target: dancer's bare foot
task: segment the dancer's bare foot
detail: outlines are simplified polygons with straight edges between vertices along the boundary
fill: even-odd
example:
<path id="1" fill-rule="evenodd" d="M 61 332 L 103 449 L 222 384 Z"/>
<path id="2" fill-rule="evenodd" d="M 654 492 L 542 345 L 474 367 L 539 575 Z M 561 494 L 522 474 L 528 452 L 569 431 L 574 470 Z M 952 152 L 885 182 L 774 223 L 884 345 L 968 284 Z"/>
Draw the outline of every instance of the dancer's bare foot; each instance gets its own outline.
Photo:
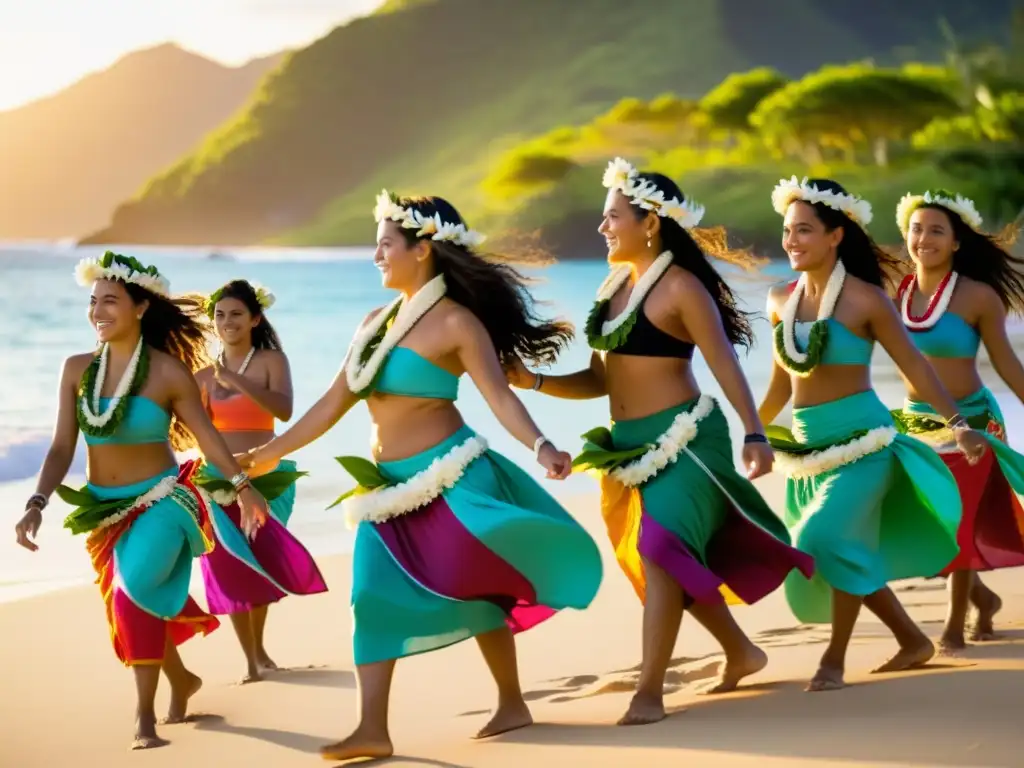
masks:
<path id="1" fill-rule="evenodd" d="M 321 747 L 319 751 L 323 759 L 336 762 L 358 759 L 384 759 L 392 756 L 394 752 L 393 746 L 387 734 L 380 735 L 365 733 L 357 729 L 351 735 L 339 742 Z"/>
<path id="2" fill-rule="evenodd" d="M 903 671 L 921 667 L 934 657 L 936 650 L 934 644 L 926 638 L 922 638 L 922 640 L 909 647 L 902 648 L 893 656 L 881 665 L 872 670 L 872 673 L 881 673 Z"/>
<path id="3" fill-rule="evenodd" d="M 821 665 L 805 689 L 808 692 L 819 692 L 839 690 L 846 687 L 844 676 L 844 670 Z"/>
<path id="4" fill-rule="evenodd" d="M 768 658 L 765 652 L 756 646 L 752 644 L 741 656 L 734 658 L 726 658 L 717 681 L 713 681 L 708 685 L 699 690 L 699 694 L 708 695 L 724 693 L 734 691 L 743 678 L 761 671 L 767 664 Z"/>
<path id="5" fill-rule="evenodd" d="M 257 663 L 262 670 L 273 671 L 278 670 L 278 665 L 271 659 L 265 650 L 261 649 L 257 652 Z"/>
<path id="6" fill-rule="evenodd" d="M 975 642 L 982 642 L 994 640 L 996 637 L 994 630 L 993 622 L 994 616 L 1002 609 L 1002 601 L 1000 597 L 993 592 L 991 599 L 984 607 L 978 607 L 977 618 L 971 633 L 971 640 Z"/>
<path id="7" fill-rule="evenodd" d="M 155 716 L 141 717 L 137 718 L 134 738 L 129 748 L 131 750 L 139 750 L 156 748 L 168 745 L 170 742 L 159 737 L 156 732 L 156 720 Z"/>
<path id="8" fill-rule="evenodd" d="M 520 699 L 520 701 L 507 705 L 499 705 L 489 722 L 474 735 L 473 739 L 483 739 L 531 725 L 533 720 L 526 702 Z"/>
<path id="9" fill-rule="evenodd" d="M 947 629 L 939 640 L 938 645 L 937 655 L 950 658 L 962 655 L 967 646 L 962 632 L 951 631 Z"/>
<path id="10" fill-rule="evenodd" d="M 171 698 L 167 716 L 161 720 L 161 724 L 176 724 L 188 722 L 187 712 L 189 700 L 202 688 L 202 679 L 187 670 L 182 678 L 171 683 Z"/>
<path id="11" fill-rule="evenodd" d="M 627 726 L 649 724 L 663 720 L 666 716 L 662 696 L 653 696 L 637 692 L 634 696 L 626 713 L 620 719 L 617 724 Z"/>
<path id="12" fill-rule="evenodd" d="M 256 682 L 262 681 L 262 677 L 259 668 L 248 670 L 238 681 L 237 685 L 244 685 Z"/>

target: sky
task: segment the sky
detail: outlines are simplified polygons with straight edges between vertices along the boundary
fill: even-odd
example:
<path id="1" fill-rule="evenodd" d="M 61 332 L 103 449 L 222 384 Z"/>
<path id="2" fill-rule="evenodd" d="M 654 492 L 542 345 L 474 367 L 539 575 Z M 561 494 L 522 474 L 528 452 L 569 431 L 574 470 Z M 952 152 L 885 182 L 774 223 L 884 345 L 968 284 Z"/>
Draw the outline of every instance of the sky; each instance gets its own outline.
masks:
<path id="1" fill-rule="evenodd" d="M 130 51 L 170 41 L 225 64 L 236 65 L 262 55 L 307 44 L 354 17 L 362 15 L 380 5 L 382 0 L 0 0 L 0 110 L 12 108 L 62 89 L 87 74 L 105 68 Z"/>

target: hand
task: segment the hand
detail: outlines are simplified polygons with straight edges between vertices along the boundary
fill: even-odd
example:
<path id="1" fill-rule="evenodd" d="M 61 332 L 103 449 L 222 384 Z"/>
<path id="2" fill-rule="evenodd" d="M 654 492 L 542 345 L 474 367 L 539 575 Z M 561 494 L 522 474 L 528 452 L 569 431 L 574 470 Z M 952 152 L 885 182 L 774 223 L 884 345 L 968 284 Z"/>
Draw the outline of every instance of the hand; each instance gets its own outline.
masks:
<path id="1" fill-rule="evenodd" d="M 42 510 L 37 506 L 31 506 L 26 511 L 23 517 L 17 524 L 15 528 L 17 539 L 17 543 L 21 546 L 33 552 L 37 551 L 39 547 L 28 537 L 35 538 L 42 521 Z"/>
<path id="2" fill-rule="evenodd" d="M 537 374 L 530 372 L 520 358 L 516 357 L 512 363 L 505 367 L 506 378 L 511 386 L 521 389 L 532 389 L 536 381 Z"/>
<path id="3" fill-rule="evenodd" d="M 265 453 L 265 445 L 252 448 L 245 452 L 240 454 L 235 454 L 234 457 L 242 469 L 248 471 L 260 465 L 270 463 Z M 249 472 L 250 476 L 253 474 Z"/>
<path id="4" fill-rule="evenodd" d="M 973 429 L 956 429 L 954 432 L 956 442 L 959 449 L 966 458 L 969 464 L 973 465 L 980 461 L 988 449 L 987 440 L 981 432 Z"/>
<path id="5" fill-rule="evenodd" d="M 572 468 L 572 459 L 571 455 L 556 448 L 550 443 L 545 443 L 540 450 L 538 457 L 538 462 L 548 471 L 547 476 L 550 479 L 564 480 L 571 472 Z"/>
<path id="6" fill-rule="evenodd" d="M 259 529 L 266 521 L 268 513 L 267 502 L 259 492 L 249 486 L 238 493 L 238 501 L 241 513 L 240 520 L 240 527 L 248 539 L 254 539 Z"/>
<path id="7" fill-rule="evenodd" d="M 756 442 L 744 444 L 741 455 L 748 479 L 752 480 L 771 472 L 774 460 L 774 453 L 769 444 Z"/>

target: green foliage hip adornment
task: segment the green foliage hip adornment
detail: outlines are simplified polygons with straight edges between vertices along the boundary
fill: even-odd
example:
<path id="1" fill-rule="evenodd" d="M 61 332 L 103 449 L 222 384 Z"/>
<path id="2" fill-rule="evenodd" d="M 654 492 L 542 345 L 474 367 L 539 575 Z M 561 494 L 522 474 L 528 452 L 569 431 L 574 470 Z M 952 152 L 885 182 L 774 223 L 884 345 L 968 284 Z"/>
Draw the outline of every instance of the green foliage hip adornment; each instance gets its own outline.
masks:
<path id="1" fill-rule="evenodd" d="M 83 399 L 92 397 L 101 361 L 101 355 L 95 356 L 86 369 L 80 382 L 76 400 L 76 416 L 80 430 L 86 435 L 99 438 L 108 437 L 116 432 L 124 418 L 130 399 L 140 392 L 148 375 L 150 358 L 148 347 L 143 344 L 132 382 L 125 396 L 118 402 L 110 419 L 102 426 L 96 427 L 89 423 L 83 411 Z"/>
<path id="2" fill-rule="evenodd" d="M 792 360 L 786 352 L 784 338 L 784 322 L 777 323 L 773 331 L 773 342 L 775 358 L 780 365 L 790 373 L 802 377 L 808 377 L 821 362 L 828 340 L 828 320 L 821 320 L 813 323 L 810 329 L 807 348 L 807 360 L 802 363 Z"/>
<path id="3" fill-rule="evenodd" d="M 327 509 L 333 508 L 352 496 L 371 492 L 379 488 L 391 485 L 380 471 L 376 464 L 362 457 L 350 456 L 342 456 L 335 458 L 342 466 L 356 481 L 357 485 L 337 498 Z"/>
<path id="4" fill-rule="evenodd" d="M 572 460 L 573 471 L 593 471 L 604 473 L 629 464 L 641 457 L 656 445 L 650 443 L 631 449 L 615 449 L 610 430 L 605 427 L 597 427 L 582 435 L 584 443 L 581 453 Z"/>
<path id="5" fill-rule="evenodd" d="M 62 525 L 74 535 L 78 535 L 91 532 L 100 526 L 107 518 L 131 508 L 136 502 L 136 498 L 102 501 L 96 498 L 86 487 L 81 489 L 74 489 L 61 484 L 56 490 L 57 495 L 66 503 L 76 508 L 67 515 Z"/>

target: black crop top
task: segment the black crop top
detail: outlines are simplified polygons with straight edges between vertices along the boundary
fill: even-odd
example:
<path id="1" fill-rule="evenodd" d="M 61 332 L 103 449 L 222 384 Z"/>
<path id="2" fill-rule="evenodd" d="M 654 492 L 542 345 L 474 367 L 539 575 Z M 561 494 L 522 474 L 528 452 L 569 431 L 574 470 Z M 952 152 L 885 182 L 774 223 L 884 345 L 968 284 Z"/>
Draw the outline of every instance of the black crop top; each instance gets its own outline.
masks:
<path id="1" fill-rule="evenodd" d="M 688 360 L 692 359 L 695 344 L 678 339 L 655 326 L 646 315 L 645 310 L 647 296 L 637 309 L 635 322 L 624 343 L 611 351 L 616 354 L 636 356 L 675 358 Z"/>

